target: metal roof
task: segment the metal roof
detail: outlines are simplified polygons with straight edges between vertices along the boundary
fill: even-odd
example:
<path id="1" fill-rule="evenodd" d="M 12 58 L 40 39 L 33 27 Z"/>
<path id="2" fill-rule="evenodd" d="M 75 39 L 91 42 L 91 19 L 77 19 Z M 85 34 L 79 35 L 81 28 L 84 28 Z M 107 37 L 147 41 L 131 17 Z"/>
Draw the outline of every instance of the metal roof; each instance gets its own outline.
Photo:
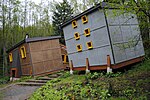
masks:
<path id="1" fill-rule="evenodd" d="M 76 20 L 87 14 L 88 14 L 98 9 L 98 8 L 103 9 L 101 8 L 106 7 L 107 3 L 106 5 L 106 2 L 102 2 L 100 5 L 100 3 L 95 5 L 95 6 L 92 7 L 79 14 L 78 15 L 73 17 L 65 22 L 61 25 L 62 28 L 69 24 L 74 20 Z"/>
<path id="2" fill-rule="evenodd" d="M 71 22 L 80 18 L 83 16 L 95 11 L 95 10 L 104 8 L 111 9 L 118 9 L 119 7 L 119 5 L 113 3 L 101 2 L 103 3 L 99 3 L 92 7 L 79 14 L 78 15 L 73 17 L 65 22 L 61 25 L 62 28 L 71 23 Z M 112 7 L 112 5 L 113 5 L 113 6 Z"/>
<path id="3" fill-rule="evenodd" d="M 26 43 L 35 42 L 40 41 L 51 40 L 56 39 L 60 39 L 62 37 L 60 36 L 52 36 L 48 37 L 39 37 L 27 38 L 21 41 L 13 46 L 6 51 L 9 52 L 14 49 L 21 45 L 21 44 Z"/>

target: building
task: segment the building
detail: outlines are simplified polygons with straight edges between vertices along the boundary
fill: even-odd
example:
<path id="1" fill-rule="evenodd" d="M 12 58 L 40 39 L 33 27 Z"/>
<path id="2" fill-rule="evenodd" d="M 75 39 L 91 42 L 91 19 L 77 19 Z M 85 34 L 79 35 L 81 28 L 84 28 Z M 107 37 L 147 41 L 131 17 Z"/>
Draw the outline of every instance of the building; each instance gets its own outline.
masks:
<path id="1" fill-rule="evenodd" d="M 59 43 L 60 36 L 54 36 L 52 37 L 43 37 L 27 38 L 18 43 L 8 50 L 9 56 L 9 60 L 10 70 L 11 76 L 16 77 L 25 76 L 23 75 L 37 76 L 49 74 L 54 72 L 62 70 L 66 68 L 68 64 L 67 63 L 67 54 L 65 46 Z M 63 56 L 63 60 L 62 58 Z"/>
<path id="2" fill-rule="evenodd" d="M 62 24 L 62 26 L 64 33 L 67 49 L 69 59 L 70 63 L 70 71 L 75 70 L 86 70 L 87 72 L 90 70 L 98 70 L 107 69 L 109 73 L 110 69 L 115 69 L 128 65 L 138 62 L 142 60 L 144 55 L 144 50 L 142 40 L 140 35 L 140 31 L 138 22 L 137 17 L 135 14 L 126 12 L 123 10 L 109 6 L 107 3 L 103 2 L 102 4 L 99 4 L 91 8 L 76 16 Z"/>

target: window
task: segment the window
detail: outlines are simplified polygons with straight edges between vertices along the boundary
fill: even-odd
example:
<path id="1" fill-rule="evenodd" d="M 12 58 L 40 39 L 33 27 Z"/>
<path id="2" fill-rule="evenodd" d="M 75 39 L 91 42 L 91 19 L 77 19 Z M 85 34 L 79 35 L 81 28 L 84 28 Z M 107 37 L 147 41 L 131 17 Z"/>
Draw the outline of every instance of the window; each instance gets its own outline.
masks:
<path id="1" fill-rule="evenodd" d="M 62 55 L 62 60 L 64 63 L 64 59 L 65 55 Z"/>
<path id="2" fill-rule="evenodd" d="M 69 63 L 69 59 L 67 55 L 66 56 L 66 62 Z"/>
<path id="3" fill-rule="evenodd" d="M 84 24 L 88 22 L 88 17 L 85 15 L 81 17 L 83 25 Z"/>
<path id="4" fill-rule="evenodd" d="M 77 27 L 77 21 L 75 19 L 72 23 L 72 27 L 75 28 Z"/>
<path id="5" fill-rule="evenodd" d="M 84 34 L 86 37 L 90 36 L 90 29 L 88 28 L 84 30 Z"/>
<path id="6" fill-rule="evenodd" d="M 26 51 L 24 46 L 23 45 L 20 49 L 21 54 L 21 58 L 26 58 Z"/>
<path id="7" fill-rule="evenodd" d="M 67 55 L 62 55 L 63 64 L 64 63 L 68 63 L 69 62 L 68 57 Z"/>
<path id="8" fill-rule="evenodd" d="M 80 34 L 77 32 L 75 34 L 74 32 L 74 37 L 77 41 L 78 40 L 80 39 Z"/>
<path id="9" fill-rule="evenodd" d="M 88 49 L 93 49 L 92 41 L 88 42 L 86 44 Z"/>
<path id="10" fill-rule="evenodd" d="M 76 46 L 78 52 L 82 51 L 82 46 L 80 44 Z"/>
<path id="11" fill-rule="evenodd" d="M 9 53 L 9 61 L 10 63 L 14 60 L 13 59 L 12 53 Z"/>

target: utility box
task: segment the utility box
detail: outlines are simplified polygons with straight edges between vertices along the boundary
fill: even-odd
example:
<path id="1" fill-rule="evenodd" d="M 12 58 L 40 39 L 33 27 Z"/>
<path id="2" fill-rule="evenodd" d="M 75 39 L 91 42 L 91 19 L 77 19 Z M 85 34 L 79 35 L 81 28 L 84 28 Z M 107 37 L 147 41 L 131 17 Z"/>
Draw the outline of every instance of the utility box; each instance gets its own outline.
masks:
<path id="1" fill-rule="evenodd" d="M 137 17 L 136 15 L 128 12 L 122 11 L 122 10 L 110 7 L 107 3 L 103 2 L 102 4 L 99 4 L 91 8 L 76 16 L 62 24 L 62 26 L 64 33 L 67 50 L 71 68 L 71 70 L 96 70 L 107 69 L 108 66 L 113 69 L 119 68 L 124 66 L 138 62 L 142 60 L 144 55 L 144 50 L 142 40 L 140 34 L 140 30 L 138 22 Z"/>

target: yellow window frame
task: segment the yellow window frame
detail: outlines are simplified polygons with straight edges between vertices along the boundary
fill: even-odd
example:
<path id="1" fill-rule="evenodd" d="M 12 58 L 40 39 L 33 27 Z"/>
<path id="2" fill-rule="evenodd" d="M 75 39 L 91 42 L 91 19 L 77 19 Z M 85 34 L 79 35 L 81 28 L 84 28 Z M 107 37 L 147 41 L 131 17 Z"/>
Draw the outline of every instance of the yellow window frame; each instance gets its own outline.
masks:
<path id="1" fill-rule="evenodd" d="M 86 37 L 90 36 L 90 28 L 88 28 L 84 30 L 84 34 Z"/>
<path id="2" fill-rule="evenodd" d="M 80 34 L 77 32 L 74 33 L 74 38 L 77 40 L 81 39 L 80 38 Z"/>
<path id="3" fill-rule="evenodd" d="M 72 22 L 72 27 L 75 28 L 77 27 L 77 21 L 75 20 L 73 21 Z"/>
<path id="4" fill-rule="evenodd" d="M 93 49 L 93 45 L 91 40 L 90 42 L 86 42 L 86 45 L 88 49 Z"/>
<path id="5" fill-rule="evenodd" d="M 13 59 L 12 53 L 9 53 L 9 61 L 10 63 L 14 60 Z"/>
<path id="6" fill-rule="evenodd" d="M 68 62 L 67 61 L 67 55 L 62 55 L 63 63 L 70 63 Z"/>
<path id="7" fill-rule="evenodd" d="M 84 24 L 88 22 L 88 17 L 85 15 L 81 17 L 83 25 Z"/>
<path id="8" fill-rule="evenodd" d="M 82 46 L 83 45 L 80 44 L 76 45 L 76 48 L 78 52 L 81 52 L 82 50 Z"/>
<path id="9" fill-rule="evenodd" d="M 26 51 L 25 46 L 23 46 L 20 48 L 21 56 L 22 60 L 24 58 L 26 58 Z"/>

